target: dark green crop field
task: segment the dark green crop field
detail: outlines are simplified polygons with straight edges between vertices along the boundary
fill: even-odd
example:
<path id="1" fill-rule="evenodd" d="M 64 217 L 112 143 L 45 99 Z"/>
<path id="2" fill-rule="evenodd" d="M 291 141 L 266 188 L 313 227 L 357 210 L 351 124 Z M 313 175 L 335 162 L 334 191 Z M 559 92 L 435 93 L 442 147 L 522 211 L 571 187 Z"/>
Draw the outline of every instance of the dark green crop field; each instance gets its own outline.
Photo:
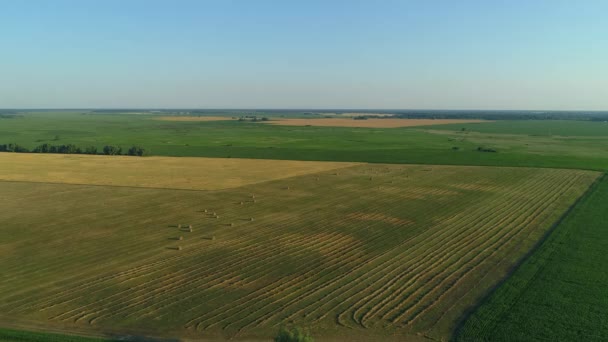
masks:
<path id="1" fill-rule="evenodd" d="M 608 220 L 608 180 L 605 176 L 602 181 L 594 187 L 589 195 L 581 201 L 540 247 L 465 323 L 458 336 L 458 341 L 534 341 L 538 340 L 553 341 L 604 341 L 608 339 L 608 289 L 605 285 L 608 281 L 608 228 L 607 224 Z"/>

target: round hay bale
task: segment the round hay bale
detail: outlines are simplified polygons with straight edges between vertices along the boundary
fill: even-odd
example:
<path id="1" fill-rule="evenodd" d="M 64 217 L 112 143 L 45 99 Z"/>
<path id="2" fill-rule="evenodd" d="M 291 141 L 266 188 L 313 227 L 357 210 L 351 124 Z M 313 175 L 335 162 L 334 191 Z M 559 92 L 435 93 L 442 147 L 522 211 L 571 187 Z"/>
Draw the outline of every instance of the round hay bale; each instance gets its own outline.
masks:
<path id="1" fill-rule="evenodd" d="M 183 236 L 179 236 L 178 239 L 179 240 L 183 240 Z"/>
<path id="2" fill-rule="evenodd" d="M 211 240 L 215 240 L 216 238 L 217 237 L 213 236 L 212 235 Z"/>
<path id="3" fill-rule="evenodd" d="M 252 217 L 248 220 L 250 221 L 254 221 L 254 218 Z"/>
<path id="4" fill-rule="evenodd" d="M 182 225 L 180 224 L 178 224 L 178 228 L 182 228 Z"/>
<path id="5" fill-rule="evenodd" d="M 182 246 L 178 246 L 177 249 L 179 251 L 183 250 L 182 249 Z"/>

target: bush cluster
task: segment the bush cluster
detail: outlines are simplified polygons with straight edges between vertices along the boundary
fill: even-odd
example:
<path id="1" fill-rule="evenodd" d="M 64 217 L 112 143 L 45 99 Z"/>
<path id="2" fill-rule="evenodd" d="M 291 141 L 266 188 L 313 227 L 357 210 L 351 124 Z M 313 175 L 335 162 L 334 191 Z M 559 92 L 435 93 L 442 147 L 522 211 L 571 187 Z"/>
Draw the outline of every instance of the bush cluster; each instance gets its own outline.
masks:
<path id="1" fill-rule="evenodd" d="M 274 339 L 275 342 L 313 342 L 314 340 L 307 332 L 300 328 L 289 329 L 282 327 L 277 334 Z"/>

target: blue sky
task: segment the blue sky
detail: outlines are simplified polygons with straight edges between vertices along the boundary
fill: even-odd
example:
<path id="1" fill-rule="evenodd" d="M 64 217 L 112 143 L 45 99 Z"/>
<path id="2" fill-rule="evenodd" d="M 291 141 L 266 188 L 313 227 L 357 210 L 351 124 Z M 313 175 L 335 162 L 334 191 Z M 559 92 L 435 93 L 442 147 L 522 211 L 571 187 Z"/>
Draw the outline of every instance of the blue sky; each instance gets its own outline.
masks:
<path id="1" fill-rule="evenodd" d="M 219 0 L 215 1 L 57 0 L 0 1 L 0 108 L 138 107 L 155 108 L 300 108 L 507 109 L 608 110 L 608 1 L 518 1 L 409 1 Z"/>

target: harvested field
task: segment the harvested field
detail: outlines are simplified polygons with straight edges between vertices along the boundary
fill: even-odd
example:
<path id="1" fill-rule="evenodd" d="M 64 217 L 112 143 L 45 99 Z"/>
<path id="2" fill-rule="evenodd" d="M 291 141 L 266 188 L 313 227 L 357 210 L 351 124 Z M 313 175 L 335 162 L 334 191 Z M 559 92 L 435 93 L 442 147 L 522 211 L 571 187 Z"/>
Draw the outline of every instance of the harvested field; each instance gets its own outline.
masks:
<path id="1" fill-rule="evenodd" d="M 77 184 L 124 186 L 200 190 L 213 190 L 231 188 L 276 179 L 337 169 L 354 165 L 356 163 L 324 162 L 214 158 L 164 157 L 95 156 L 85 155 L 37 154 L 7 153 L 0 153 L 0 180 Z"/>
<path id="2" fill-rule="evenodd" d="M 225 116 L 162 116 L 154 118 L 154 120 L 169 121 L 192 122 L 196 122 L 217 121 L 223 121 L 236 120 L 231 117 Z"/>
<path id="3" fill-rule="evenodd" d="M 269 121 L 264 121 L 263 123 L 275 125 L 296 126 L 313 126 L 336 127 L 378 128 L 393 128 L 404 127 L 423 126 L 436 125 L 474 123 L 491 122 L 486 120 L 443 119 L 380 119 L 372 118 L 365 120 L 356 120 L 348 118 L 319 118 L 309 119 L 287 118 L 285 119 L 273 119 Z"/>
<path id="4" fill-rule="evenodd" d="M 339 173 L 325 171 L 216 191 L 195 191 L 0 181 L 0 269 L 4 270 L 0 288 L 0 321 L 34 320 L 51 327 L 71 327 L 94 331 L 135 331 L 146 334 L 201 338 L 226 337 L 249 338 L 272 336 L 280 324 L 291 323 L 309 328 L 314 335 L 365 340 L 420 338 L 449 339 L 456 322 L 467 308 L 476 303 L 549 228 L 600 174 L 595 172 L 572 170 L 482 167 L 379 165 L 360 164 L 341 168 Z M 177 222 L 192 224 L 196 229 L 177 242 Z M 214 220 L 212 213 L 222 216 Z"/>

